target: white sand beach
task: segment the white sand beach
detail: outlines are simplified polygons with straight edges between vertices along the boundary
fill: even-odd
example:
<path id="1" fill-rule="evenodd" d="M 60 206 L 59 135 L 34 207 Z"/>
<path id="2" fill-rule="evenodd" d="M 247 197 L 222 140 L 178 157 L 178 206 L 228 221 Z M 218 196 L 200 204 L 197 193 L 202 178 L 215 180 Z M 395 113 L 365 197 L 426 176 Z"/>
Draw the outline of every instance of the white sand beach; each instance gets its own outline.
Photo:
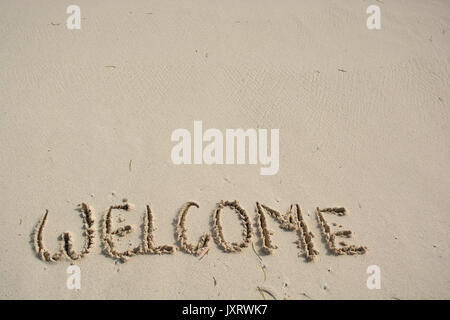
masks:
<path id="1" fill-rule="evenodd" d="M 0 258 L 0 299 L 259 299 L 273 299 L 259 287 L 271 292 L 279 299 L 450 299 L 450 103 L 450 2 L 410 0 L 210 1 L 120 1 L 0 0 L 0 197 L 1 209 Z M 175 165 L 171 159 L 171 133 L 178 128 L 192 130 L 196 119 L 207 129 L 279 129 L 279 171 L 272 175 L 260 175 L 259 165 Z M 187 239 L 195 245 L 204 233 L 213 231 L 212 219 L 217 202 L 238 200 L 252 222 L 252 239 L 241 252 L 224 252 L 212 237 L 208 253 L 200 257 L 182 251 L 176 236 L 176 221 L 180 208 L 190 200 L 200 205 L 189 209 L 185 222 Z M 153 233 L 155 245 L 171 245 L 178 249 L 173 255 L 139 254 L 122 263 L 104 254 L 101 241 L 102 217 L 111 205 L 120 205 L 124 197 L 136 207 L 132 211 L 112 212 L 114 228 L 132 224 L 133 232 L 115 240 L 118 250 L 132 249 L 142 243 L 142 225 L 147 204 L 151 207 L 156 228 Z M 291 205 L 298 203 L 318 254 L 314 261 L 306 261 L 303 248 L 297 248 L 298 234 L 280 228 L 278 221 L 266 216 L 273 243 L 279 247 L 270 254 L 264 254 L 256 223 L 256 201 L 285 214 Z M 70 230 L 76 252 L 83 248 L 83 221 L 77 208 L 80 203 L 88 203 L 94 210 L 95 239 L 89 254 L 76 261 L 65 259 L 51 263 L 40 260 L 33 245 L 33 230 L 48 209 L 48 216 L 43 235 L 47 249 L 53 253 L 60 249 L 59 235 Z M 332 230 L 352 230 L 352 238 L 342 239 L 346 245 L 367 246 L 366 254 L 334 256 L 326 246 L 316 215 L 316 208 L 346 207 L 346 216 L 323 213 Z M 242 228 L 237 214 L 225 208 L 220 216 L 224 235 L 229 242 L 242 242 Z M 381 8 L 381 30 L 368 30 L 366 8 L 373 3 Z M 68 30 L 66 8 L 73 3 L 81 7 L 81 29 Z M 72 263 L 81 269 L 81 288 L 73 291 L 67 287 L 67 269 Z M 379 266 L 381 287 L 369 290 L 367 267 Z"/>

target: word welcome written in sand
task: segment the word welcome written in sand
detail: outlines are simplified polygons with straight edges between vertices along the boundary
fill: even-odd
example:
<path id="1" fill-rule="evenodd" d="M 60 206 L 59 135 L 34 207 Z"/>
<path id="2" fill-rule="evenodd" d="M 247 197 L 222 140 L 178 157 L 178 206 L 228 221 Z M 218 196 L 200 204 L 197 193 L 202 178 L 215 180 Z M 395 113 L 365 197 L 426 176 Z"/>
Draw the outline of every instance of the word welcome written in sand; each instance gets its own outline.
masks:
<path id="1" fill-rule="evenodd" d="M 189 210 L 193 207 L 200 208 L 196 202 L 188 202 L 180 209 L 176 225 L 176 232 L 179 248 L 186 253 L 201 257 L 209 252 L 209 243 L 212 237 L 219 247 L 225 252 L 239 252 L 252 244 L 253 230 L 251 221 L 245 209 L 241 207 L 238 201 L 219 201 L 212 217 L 212 233 L 204 233 L 196 244 L 191 243 L 188 238 L 185 223 Z M 132 249 L 121 251 L 117 249 L 114 237 L 123 237 L 135 230 L 130 224 L 116 229 L 113 228 L 112 214 L 113 210 L 130 211 L 133 207 L 125 198 L 123 203 L 109 207 L 101 222 L 101 241 L 105 255 L 123 262 L 136 255 L 155 254 L 174 254 L 177 248 L 171 245 L 155 245 L 154 231 L 156 230 L 152 209 L 147 204 L 142 227 L 142 243 Z M 314 235 L 309 229 L 303 217 L 299 204 L 292 204 L 285 215 L 256 201 L 256 226 L 262 245 L 262 250 L 267 254 L 271 254 L 277 247 L 272 240 L 272 231 L 268 229 L 267 218 L 269 216 L 279 223 L 281 229 L 296 232 L 298 236 L 297 245 L 301 250 L 306 261 L 313 261 L 320 252 L 315 249 L 313 241 Z M 79 254 L 74 250 L 72 236 L 69 232 L 64 232 L 61 236 L 61 249 L 53 254 L 45 247 L 44 236 L 44 230 L 49 214 L 47 210 L 35 228 L 33 233 L 34 247 L 37 254 L 44 262 L 55 262 L 63 259 L 78 260 L 89 254 L 95 240 L 94 217 L 94 209 L 89 205 L 83 202 L 79 208 L 84 224 L 84 245 Z M 320 209 L 316 208 L 316 217 L 328 250 L 335 255 L 346 255 L 365 254 L 368 248 L 364 246 L 348 245 L 342 241 L 336 244 L 336 238 L 340 237 L 349 238 L 353 235 L 350 230 L 344 230 L 332 231 L 330 226 L 324 217 L 325 213 L 340 216 L 346 215 L 346 209 L 342 207 Z M 231 208 L 238 216 L 243 228 L 243 238 L 241 242 L 228 242 L 225 238 L 221 221 L 221 216 L 225 207 Z"/>

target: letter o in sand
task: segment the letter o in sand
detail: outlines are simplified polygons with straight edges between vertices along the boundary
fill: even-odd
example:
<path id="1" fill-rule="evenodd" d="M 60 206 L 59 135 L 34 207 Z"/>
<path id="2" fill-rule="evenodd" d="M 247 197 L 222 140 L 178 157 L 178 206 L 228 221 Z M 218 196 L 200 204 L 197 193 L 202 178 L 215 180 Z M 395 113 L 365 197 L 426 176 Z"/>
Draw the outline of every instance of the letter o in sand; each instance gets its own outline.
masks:
<path id="1" fill-rule="evenodd" d="M 250 220 L 246 212 L 239 204 L 236 200 L 234 201 L 223 201 L 219 202 L 217 207 L 213 215 L 213 225 L 214 237 L 219 246 L 226 252 L 239 252 L 250 244 L 252 236 L 252 229 L 251 225 Z M 235 243 L 237 242 L 230 243 L 225 240 L 223 234 L 223 229 L 220 220 L 220 216 L 221 212 L 224 207 L 229 207 L 235 211 L 239 216 L 242 222 L 244 229 L 243 233 L 244 237 L 243 241 L 240 243 Z"/>

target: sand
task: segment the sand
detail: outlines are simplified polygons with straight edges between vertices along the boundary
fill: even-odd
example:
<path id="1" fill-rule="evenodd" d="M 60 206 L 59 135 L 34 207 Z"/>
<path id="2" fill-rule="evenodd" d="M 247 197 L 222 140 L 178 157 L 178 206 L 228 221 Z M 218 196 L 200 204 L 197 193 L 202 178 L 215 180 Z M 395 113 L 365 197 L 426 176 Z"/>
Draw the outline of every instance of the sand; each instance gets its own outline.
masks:
<path id="1" fill-rule="evenodd" d="M 450 216 L 450 108 L 450 3 L 446 1 L 157 1 L 75 1 L 81 8 L 81 30 L 66 29 L 68 1 L 18 1 L 0 1 L 0 185 L 1 221 L 0 246 L 0 299 L 273 299 L 420 299 L 450 298 L 449 238 Z M 178 128 L 192 129 L 194 119 L 209 128 L 276 128 L 280 130 L 280 166 L 277 175 L 262 176 L 255 165 L 174 165 L 171 161 L 171 132 Z M 34 251 L 33 231 L 48 209 L 43 236 L 46 250 L 54 254 L 62 248 L 58 237 L 65 233 L 74 260 L 63 259 L 53 263 L 43 262 Z M 124 264 L 105 253 L 102 222 L 110 207 L 123 205 L 123 197 L 136 206 L 131 210 L 112 210 L 111 219 L 114 243 L 114 250 L 135 252 Z M 256 202 L 280 213 L 281 221 L 290 208 L 301 209 L 301 222 L 294 219 L 280 229 L 280 221 L 265 213 L 266 228 L 271 231 L 268 250 L 263 250 Z M 213 218 L 220 202 L 237 200 L 248 217 L 249 227 L 243 227 L 243 216 L 228 207 L 220 210 L 221 237 L 214 231 Z M 366 29 L 366 8 L 372 3 L 381 6 L 382 30 Z M 78 205 L 83 203 L 93 210 L 93 243 L 83 235 L 83 227 L 89 227 Z M 69 290 L 66 284 L 70 264 L 81 267 L 81 289 Z M 381 289 L 367 289 L 368 266 L 377 265 L 381 272 Z M 363 254 L 333 254 L 330 240 L 337 246 L 367 247 Z M 181 210 L 189 201 L 194 203 L 183 218 L 183 228 L 177 224 Z M 319 209 L 343 207 L 346 214 L 335 214 Z M 318 221 L 317 206 L 331 232 Z M 304 255 L 309 242 L 310 260 Z M 166 249 L 170 254 L 153 254 Z"/>

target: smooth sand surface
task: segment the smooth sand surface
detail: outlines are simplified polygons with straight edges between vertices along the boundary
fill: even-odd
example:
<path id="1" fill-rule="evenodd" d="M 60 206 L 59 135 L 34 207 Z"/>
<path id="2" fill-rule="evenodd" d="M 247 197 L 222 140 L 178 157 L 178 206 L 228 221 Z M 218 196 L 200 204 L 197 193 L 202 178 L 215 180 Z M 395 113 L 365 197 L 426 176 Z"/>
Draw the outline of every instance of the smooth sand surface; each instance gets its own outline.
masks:
<path id="1" fill-rule="evenodd" d="M 82 30 L 66 29 L 66 8 L 73 1 L 1 1 L 0 6 L 0 193 L 1 212 L 0 255 L 0 297 L 4 299 L 41 298 L 74 299 L 80 298 L 263 299 L 257 287 L 270 288 L 279 299 L 362 299 L 450 298 L 449 212 L 450 208 L 450 102 L 450 3 L 446 1 L 143 1 L 75 1 L 81 8 Z M 238 200 L 254 222 L 256 200 L 284 213 L 292 203 L 299 203 L 319 254 L 315 262 L 306 262 L 296 244 L 296 233 L 282 230 L 271 217 L 267 220 L 278 248 L 269 256 L 260 252 L 259 234 L 252 238 L 266 268 L 266 281 L 258 258 L 250 246 L 239 253 L 224 253 L 212 239 L 209 253 L 201 259 L 180 251 L 172 255 L 140 255 L 120 264 L 103 254 L 98 232 L 91 253 L 76 263 L 81 269 L 81 290 L 70 290 L 66 287 L 68 260 L 52 264 L 41 261 L 32 248 L 32 231 L 47 208 L 49 212 L 44 241 L 52 252 L 59 250 L 58 235 L 71 230 L 76 251 L 82 249 L 82 220 L 76 206 L 85 201 L 95 209 L 95 227 L 99 230 L 101 217 L 110 205 L 119 204 L 125 196 L 137 208 L 121 215 L 126 221 L 120 224 L 114 214 L 115 225 L 134 225 L 135 231 L 120 240 L 120 249 L 137 246 L 146 205 L 151 205 L 158 230 L 154 233 L 156 244 L 177 245 L 174 224 L 179 210 L 188 200 L 200 203 L 200 209 L 191 208 L 186 220 L 188 239 L 195 243 L 203 233 L 211 231 L 210 219 L 219 200 Z M 177 166 L 171 163 L 171 132 L 179 127 L 192 130 L 193 120 L 202 120 L 205 128 L 280 128 L 280 171 L 274 176 L 261 176 L 257 165 Z M 348 243 L 369 247 L 365 255 L 335 256 L 328 253 L 314 212 L 316 207 L 345 206 L 348 216 L 325 216 L 355 233 Z M 222 216 L 225 236 L 231 241 L 240 241 L 242 230 L 236 215 L 224 210 Z M 366 7 L 374 3 L 381 7 L 382 30 L 366 29 Z M 381 270 L 381 290 L 368 290 L 366 267 L 377 264 Z"/>

